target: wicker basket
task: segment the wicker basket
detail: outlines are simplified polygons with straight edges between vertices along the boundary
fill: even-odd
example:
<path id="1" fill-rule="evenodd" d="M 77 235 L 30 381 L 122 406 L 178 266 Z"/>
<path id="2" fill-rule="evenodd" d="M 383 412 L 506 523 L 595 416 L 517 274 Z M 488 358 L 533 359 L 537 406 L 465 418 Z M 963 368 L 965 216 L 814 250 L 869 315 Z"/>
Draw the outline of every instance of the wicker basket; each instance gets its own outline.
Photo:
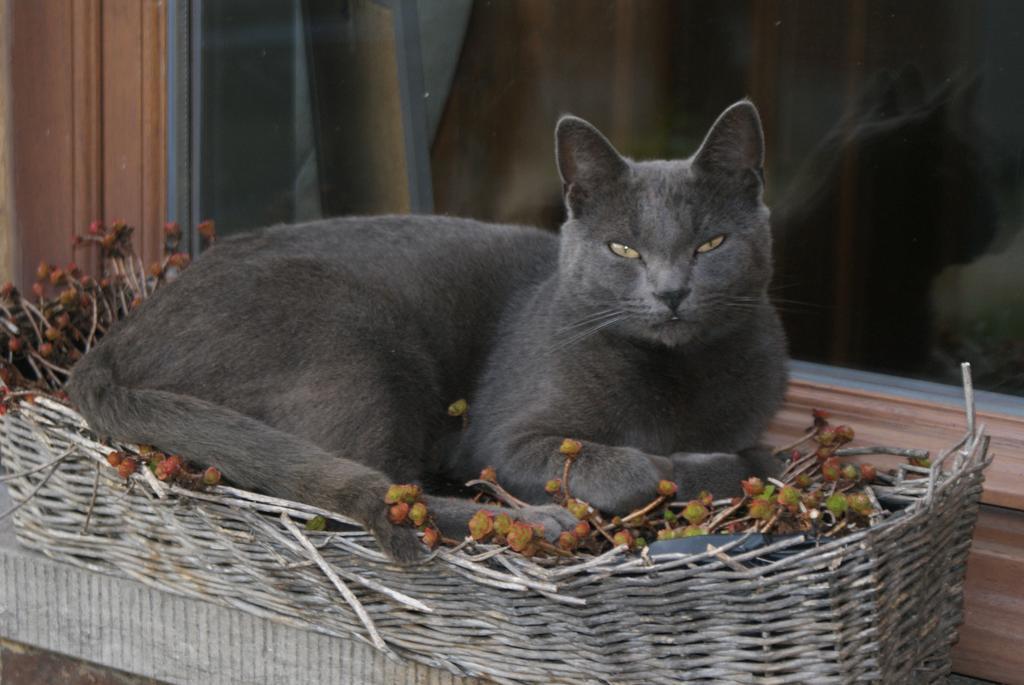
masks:
<path id="1" fill-rule="evenodd" d="M 983 429 L 972 430 L 927 470 L 904 466 L 887 496 L 908 506 L 876 527 L 835 540 L 816 542 L 792 536 L 746 552 L 741 539 L 693 554 L 626 555 L 620 549 L 571 565 L 525 559 L 485 545 L 441 550 L 421 566 L 402 569 L 388 563 L 365 531 L 307 532 L 295 524 L 320 513 L 344 524 L 345 518 L 307 506 L 220 486 L 206 493 L 165 486 L 144 469 L 126 485 L 103 460 L 108 449 L 96 443 L 76 412 L 42 397 L 3 417 L 2 458 L 15 504 L 19 541 L 54 558 L 324 633 L 368 641 L 398 657 L 501 682 L 611 682 L 615 683 L 730 682 L 756 683 L 941 682 L 950 671 L 950 649 L 962 616 L 962 581 L 989 453 Z"/>

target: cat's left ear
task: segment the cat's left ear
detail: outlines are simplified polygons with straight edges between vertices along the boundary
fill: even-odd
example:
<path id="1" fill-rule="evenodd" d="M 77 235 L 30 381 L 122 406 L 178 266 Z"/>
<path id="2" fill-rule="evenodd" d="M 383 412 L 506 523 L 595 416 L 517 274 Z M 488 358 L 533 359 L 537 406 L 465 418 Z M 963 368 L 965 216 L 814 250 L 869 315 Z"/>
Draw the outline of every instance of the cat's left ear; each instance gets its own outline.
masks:
<path id="1" fill-rule="evenodd" d="M 593 126 L 584 120 L 567 114 L 558 121 L 555 133 L 557 165 L 563 184 L 563 194 L 570 210 L 577 215 L 581 213 L 588 199 L 600 195 L 603 188 L 616 181 L 628 169 L 628 164 L 605 137 Z"/>
<path id="2" fill-rule="evenodd" d="M 693 158 L 692 165 L 702 171 L 723 173 L 734 175 L 744 171 L 751 171 L 763 186 L 764 146 L 764 137 L 760 118 L 756 107 L 748 100 L 742 100 L 727 108 L 713 124 L 701 146 Z"/>

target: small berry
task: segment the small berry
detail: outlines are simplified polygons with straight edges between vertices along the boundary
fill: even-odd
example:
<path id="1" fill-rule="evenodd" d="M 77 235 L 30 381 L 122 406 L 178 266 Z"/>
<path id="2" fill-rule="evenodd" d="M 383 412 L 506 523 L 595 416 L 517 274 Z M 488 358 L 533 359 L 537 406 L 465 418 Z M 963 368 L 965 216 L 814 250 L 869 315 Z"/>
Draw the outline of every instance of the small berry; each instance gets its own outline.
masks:
<path id="1" fill-rule="evenodd" d="M 433 549 L 440 543 L 440 533 L 436 528 L 428 527 L 423 532 L 422 540 L 428 548 Z"/>
<path id="2" fill-rule="evenodd" d="M 182 252 L 177 252 L 168 257 L 168 264 L 180 270 L 188 266 L 191 260 L 189 254 Z"/>
<path id="3" fill-rule="evenodd" d="M 590 510 L 589 504 L 576 499 L 570 499 L 565 506 L 576 518 L 582 520 L 588 517 Z"/>
<path id="4" fill-rule="evenodd" d="M 799 488 L 804 489 L 808 488 L 812 484 L 812 480 L 809 474 L 805 473 L 800 473 L 795 479 L 795 485 Z"/>
<path id="5" fill-rule="evenodd" d="M 825 461 L 833 456 L 834 449 L 830 447 L 821 446 L 816 449 L 815 454 L 816 459 L 820 463 Z"/>
<path id="6" fill-rule="evenodd" d="M 56 323 L 58 328 L 63 329 L 70 325 L 70 315 L 66 313 L 61 313 L 56 319 Z"/>
<path id="7" fill-rule="evenodd" d="M 591 529 L 590 524 L 586 521 L 581 521 L 577 523 L 572 532 L 578 539 L 582 539 L 587 537 L 591 533 Z"/>
<path id="8" fill-rule="evenodd" d="M 44 288 L 42 284 L 37 282 L 31 286 L 32 291 L 38 298 L 42 298 L 44 295 Z"/>
<path id="9" fill-rule="evenodd" d="M 449 405 L 447 409 L 448 415 L 452 417 L 459 417 L 465 415 L 468 409 L 468 402 L 464 399 L 459 399 Z"/>
<path id="10" fill-rule="evenodd" d="M 12 297 L 16 290 L 15 285 L 10 281 L 6 281 L 0 289 L 0 297 L 6 300 Z"/>
<path id="11" fill-rule="evenodd" d="M 66 275 L 64 271 L 58 267 L 54 267 L 49 274 L 49 280 L 51 284 L 55 286 L 61 284 L 65 279 Z"/>
<path id="12" fill-rule="evenodd" d="M 861 475 L 865 482 L 873 482 L 877 476 L 877 471 L 875 466 L 869 463 L 861 464 Z"/>
<path id="13" fill-rule="evenodd" d="M 49 358 L 53 353 L 53 347 L 52 343 L 46 342 L 48 343 L 43 343 L 38 346 L 38 352 L 41 357 L 45 358 Z"/>
<path id="14" fill-rule="evenodd" d="M 403 502 L 411 505 L 417 501 L 421 493 L 419 486 L 412 484 L 394 484 L 389 487 L 384 498 L 384 502 L 388 504 L 393 504 Z"/>
<path id="15" fill-rule="evenodd" d="M 163 274 L 163 269 L 162 265 L 158 262 L 154 262 L 150 264 L 148 271 L 151 276 L 158 278 Z"/>
<path id="16" fill-rule="evenodd" d="M 853 428 L 847 425 L 840 425 L 834 429 L 837 440 L 840 444 L 851 442 L 854 438 L 855 434 Z"/>
<path id="17" fill-rule="evenodd" d="M 682 517 L 688 521 L 692 526 L 700 523 L 708 517 L 709 513 L 707 509 L 699 500 L 691 500 L 682 511 Z"/>
<path id="18" fill-rule="evenodd" d="M 826 507 L 835 517 L 840 517 L 848 510 L 848 501 L 846 496 L 842 493 L 835 493 L 826 500 Z"/>
<path id="19" fill-rule="evenodd" d="M 613 535 L 613 543 L 617 546 L 625 545 L 628 548 L 632 548 L 634 541 L 633 535 L 627 530 L 620 530 Z"/>
<path id="20" fill-rule="evenodd" d="M 208 486 L 213 486 L 218 484 L 221 479 L 221 473 L 216 467 L 211 466 L 204 470 L 202 477 L 203 483 Z"/>
<path id="21" fill-rule="evenodd" d="M 113 233 L 109 233 L 101 239 L 101 243 L 102 247 L 108 250 L 112 249 L 116 243 L 117 239 L 117 235 Z"/>
<path id="22" fill-rule="evenodd" d="M 748 514 L 753 518 L 761 520 L 767 520 L 774 514 L 775 506 L 772 501 L 764 499 L 753 499 L 748 506 Z"/>
<path id="23" fill-rule="evenodd" d="M 657 487 L 658 495 L 669 498 L 675 496 L 678 491 L 678 487 L 675 482 L 667 480 L 660 480 Z"/>
<path id="24" fill-rule="evenodd" d="M 427 518 L 428 512 L 426 505 L 422 502 L 417 502 L 411 506 L 409 513 L 409 518 L 414 526 L 418 527 L 424 524 Z"/>
<path id="25" fill-rule="evenodd" d="M 709 491 L 703 490 L 698 493 L 696 500 L 709 509 L 713 504 L 714 499 L 712 495 Z"/>
<path id="26" fill-rule="evenodd" d="M 708 535 L 708 531 L 705 527 L 697 525 L 689 525 L 682 529 L 681 533 L 681 537 L 685 538 Z"/>
<path id="27" fill-rule="evenodd" d="M 578 544 L 578 540 L 574 534 L 565 530 L 559 536 L 556 543 L 559 548 L 567 551 L 571 551 L 575 550 Z"/>
<path id="28" fill-rule="evenodd" d="M 73 288 L 67 288 L 59 294 L 59 303 L 66 308 L 70 308 L 74 306 L 78 299 L 78 292 Z"/>
<path id="29" fill-rule="evenodd" d="M 511 529 L 513 520 L 507 513 L 500 513 L 494 517 L 494 532 L 500 536 L 506 536 Z"/>
<path id="30" fill-rule="evenodd" d="M 874 511 L 869 497 L 864 493 L 854 493 L 847 496 L 847 500 L 850 510 L 859 515 L 864 516 L 868 516 Z"/>
<path id="31" fill-rule="evenodd" d="M 104 225 L 102 221 L 97 219 L 92 221 L 89 225 L 88 230 L 89 234 L 94 236 L 102 234 L 104 230 Z"/>
<path id="32" fill-rule="evenodd" d="M 836 434 L 834 430 L 829 428 L 825 428 L 818 433 L 815 437 L 815 439 L 820 445 L 827 446 L 833 446 L 836 442 Z"/>
<path id="33" fill-rule="evenodd" d="M 169 237 L 178 237 L 182 234 L 178 222 L 166 222 L 163 227 L 164 234 Z"/>
<path id="34" fill-rule="evenodd" d="M 801 493 L 797 488 L 786 484 L 779 492 L 777 499 L 778 503 L 792 510 L 796 509 L 801 499 Z"/>
<path id="35" fill-rule="evenodd" d="M 482 469 L 480 473 L 479 478 L 481 480 L 492 483 L 497 483 L 497 479 L 496 470 L 492 467 L 489 466 Z"/>
<path id="36" fill-rule="evenodd" d="M 123 460 L 125 456 L 123 452 L 118 451 L 114 451 L 107 454 L 106 457 L 107 463 L 114 467 L 119 466 Z"/>
<path id="37" fill-rule="evenodd" d="M 16 354 L 20 352 L 23 348 L 24 344 L 21 338 L 16 336 L 12 336 L 8 341 L 8 347 L 11 352 Z"/>
<path id="38" fill-rule="evenodd" d="M 202 238 L 203 238 L 207 241 L 211 242 L 215 240 L 215 225 L 214 221 L 209 219 L 201 222 L 197 225 L 197 230 Z"/>
<path id="39" fill-rule="evenodd" d="M 41 261 L 37 267 L 36 278 L 41 281 L 47 279 L 50 273 L 50 267 L 46 261 Z"/>
<path id="40" fill-rule="evenodd" d="M 567 438 L 562 441 L 559 448 L 559 452 L 564 455 L 571 457 L 577 456 L 582 449 L 582 443 L 577 440 Z"/>
<path id="41" fill-rule="evenodd" d="M 841 470 L 841 474 L 844 479 L 854 481 L 858 480 L 860 473 L 860 469 L 855 465 L 851 463 L 846 463 Z"/>
<path id="42" fill-rule="evenodd" d="M 136 471 L 138 464 L 136 459 L 129 457 L 123 459 L 118 466 L 118 473 L 121 478 L 127 479 L 130 475 Z"/>
<path id="43" fill-rule="evenodd" d="M 514 521 L 509 532 L 506 537 L 507 544 L 515 551 L 522 552 L 527 549 L 535 534 L 534 528 L 527 523 L 520 521 Z"/>
<path id="44" fill-rule="evenodd" d="M 159 463 L 155 470 L 155 475 L 161 480 L 167 480 L 176 476 L 182 470 L 182 460 L 180 456 L 176 455 L 171 455 Z"/>
<path id="45" fill-rule="evenodd" d="M 471 537 L 477 541 L 481 541 L 490 536 L 494 529 L 494 514 L 490 511 L 481 509 L 477 511 L 469 521 L 468 526 Z"/>
<path id="46" fill-rule="evenodd" d="M 389 521 L 396 525 L 403 523 L 406 519 L 410 509 L 410 505 L 406 502 L 402 501 L 390 506 L 388 514 Z"/>
<path id="47" fill-rule="evenodd" d="M 761 494 L 764 490 L 764 485 L 762 479 L 755 477 L 751 477 L 741 482 L 741 486 L 745 494 L 750 497 L 755 497 Z"/>
<path id="48" fill-rule="evenodd" d="M 823 477 L 826 481 L 833 482 L 838 480 L 841 475 L 841 466 L 839 460 L 833 456 L 824 462 L 821 467 Z"/>
<path id="49" fill-rule="evenodd" d="M 674 524 L 678 520 L 678 516 L 670 509 L 666 508 L 663 513 L 663 519 L 670 524 Z"/>
<path id="50" fill-rule="evenodd" d="M 793 463 L 800 461 L 803 457 L 802 453 L 797 449 L 793 449 L 790 453 L 790 462 Z"/>
<path id="51" fill-rule="evenodd" d="M 544 488 L 546 493 L 551 494 L 555 494 L 559 492 L 561 488 L 561 479 L 552 479 L 547 481 Z"/>

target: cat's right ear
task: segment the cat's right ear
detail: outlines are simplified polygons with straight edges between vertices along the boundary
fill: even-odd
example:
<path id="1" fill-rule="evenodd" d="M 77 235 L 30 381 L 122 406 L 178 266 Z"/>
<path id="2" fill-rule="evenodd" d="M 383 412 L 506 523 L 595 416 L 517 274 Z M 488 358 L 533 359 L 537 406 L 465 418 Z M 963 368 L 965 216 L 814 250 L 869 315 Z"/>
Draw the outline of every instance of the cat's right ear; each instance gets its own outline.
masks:
<path id="1" fill-rule="evenodd" d="M 567 114 L 559 119 L 555 133 L 557 163 L 563 186 L 563 193 L 567 206 L 575 217 L 581 214 L 588 198 L 598 195 L 601 187 L 613 182 L 627 169 L 627 163 L 606 138 L 594 127 L 584 120 Z"/>

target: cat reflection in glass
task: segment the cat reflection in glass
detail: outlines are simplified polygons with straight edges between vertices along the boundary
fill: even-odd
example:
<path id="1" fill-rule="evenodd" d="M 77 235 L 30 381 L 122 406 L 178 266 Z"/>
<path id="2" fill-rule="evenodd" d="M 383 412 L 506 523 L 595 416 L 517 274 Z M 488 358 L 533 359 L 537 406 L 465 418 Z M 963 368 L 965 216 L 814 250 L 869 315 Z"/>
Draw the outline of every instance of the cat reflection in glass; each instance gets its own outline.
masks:
<path id="1" fill-rule="evenodd" d="M 771 475 L 777 465 L 757 441 L 781 401 L 787 381 L 785 336 L 766 292 L 772 275 L 769 212 L 763 202 L 763 135 L 756 108 L 743 100 L 723 111 L 694 155 L 682 161 L 635 161 L 622 157 L 590 123 L 567 115 L 555 127 L 556 153 L 567 217 L 559 233 L 438 216 L 354 217 L 269 228 L 221 241 L 116 328 L 76 366 L 68 387 L 71 398 L 98 434 L 146 444 L 218 467 L 232 484 L 340 512 L 365 524 L 388 555 L 402 563 L 418 558 L 422 548 L 411 528 L 390 525 L 383 497 L 389 483 L 475 478 L 483 467 L 493 465 L 504 487 L 533 506 L 515 512 L 519 518 L 543 524 L 550 537 L 576 523 L 566 510 L 550 503 L 543 484 L 561 473 L 564 458 L 557 449 L 566 436 L 582 441 L 583 451 L 571 469 L 570 491 L 603 511 L 622 514 L 651 500 L 660 479 L 674 479 L 684 497 L 701 489 L 732 495 L 747 475 Z M 477 503 L 427 493 L 427 504 L 443 533 L 461 539 Z M 446 408 L 459 397 L 469 399 L 467 426 L 447 416 Z"/>

